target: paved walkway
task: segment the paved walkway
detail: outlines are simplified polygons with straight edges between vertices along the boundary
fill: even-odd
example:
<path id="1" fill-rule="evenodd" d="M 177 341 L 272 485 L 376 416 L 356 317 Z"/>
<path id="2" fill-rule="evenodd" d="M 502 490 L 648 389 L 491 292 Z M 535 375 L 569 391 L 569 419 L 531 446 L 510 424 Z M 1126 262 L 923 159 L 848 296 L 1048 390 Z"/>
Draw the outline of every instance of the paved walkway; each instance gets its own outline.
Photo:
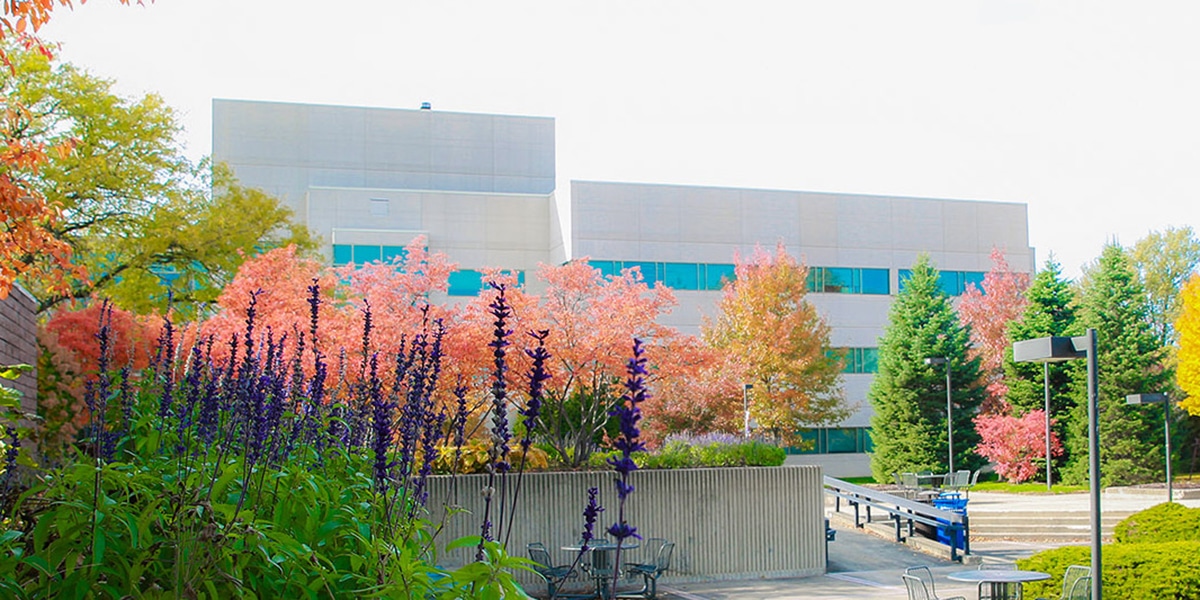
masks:
<path id="1" fill-rule="evenodd" d="M 922 564 L 929 565 L 934 574 L 939 595 L 962 595 L 973 599 L 977 594 L 976 585 L 948 581 L 945 576 L 952 571 L 975 568 L 913 551 L 905 546 L 854 530 L 839 529 L 836 541 L 830 544 L 830 567 L 827 575 L 790 579 L 720 581 L 660 585 L 659 597 L 680 600 L 791 600 L 902 599 L 907 597 L 900 577 L 905 567 Z M 1035 494 L 1025 495 L 975 492 L 970 495 L 970 512 L 1034 511 L 1087 512 L 1091 509 L 1089 493 L 1046 495 Z M 972 541 L 972 554 L 986 562 L 1009 562 L 1061 544 L 1000 541 Z M 1160 494 L 1137 494 L 1106 491 L 1101 497 L 1101 510 L 1137 511 L 1166 501 L 1165 490 Z M 1200 506 L 1200 499 L 1177 499 L 1179 503 L 1193 507 Z"/>

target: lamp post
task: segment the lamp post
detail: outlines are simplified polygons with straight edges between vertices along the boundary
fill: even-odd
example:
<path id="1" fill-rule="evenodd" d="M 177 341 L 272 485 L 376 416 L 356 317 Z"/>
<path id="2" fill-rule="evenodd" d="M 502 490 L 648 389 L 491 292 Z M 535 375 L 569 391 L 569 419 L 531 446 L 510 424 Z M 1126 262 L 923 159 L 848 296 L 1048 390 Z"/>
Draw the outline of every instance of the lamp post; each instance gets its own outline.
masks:
<path id="1" fill-rule="evenodd" d="M 1162 403 L 1164 410 L 1165 461 L 1168 502 L 1173 502 L 1173 487 L 1171 465 L 1171 446 L 1170 425 L 1171 417 L 1170 398 L 1164 393 L 1145 393 L 1126 395 L 1127 404 L 1133 405 L 1140 404 Z"/>
<path id="2" fill-rule="evenodd" d="M 946 357 L 928 357 L 924 359 L 924 364 L 932 366 L 945 364 L 946 382 L 947 428 L 948 442 L 948 474 L 954 474 L 953 441 L 952 406 L 951 375 L 951 365 L 950 360 Z"/>
<path id="3" fill-rule="evenodd" d="M 1051 426 L 1050 397 L 1049 368 L 1050 362 L 1047 361 L 1043 363 L 1044 387 L 1044 406 L 1045 428 L 1045 451 L 1047 488 L 1047 492 L 1051 492 L 1052 484 Z"/>
<path id="4" fill-rule="evenodd" d="M 750 434 L 750 414 L 748 400 L 748 393 L 753 388 L 753 384 L 746 383 L 743 388 L 743 434 L 745 439 L 748 439 Z"/>
<path id="5" fill-rule="evenodd" d="M 1098 407 L 1098 367 L 1096 329 L 1088 329 L 1086 335 L 1073 337 L 1051 336 L 1016 342 L 1012 345 L 1014 362 L 1060 362 L 1081 358 L 1087 358 L 1089 437 L 1089 468 L 1091 511 L 1091 566 L 1093 574 L 1091 582 L 1091 599 L 1102 600 L 1102 571 L 1099 438 Z"/>

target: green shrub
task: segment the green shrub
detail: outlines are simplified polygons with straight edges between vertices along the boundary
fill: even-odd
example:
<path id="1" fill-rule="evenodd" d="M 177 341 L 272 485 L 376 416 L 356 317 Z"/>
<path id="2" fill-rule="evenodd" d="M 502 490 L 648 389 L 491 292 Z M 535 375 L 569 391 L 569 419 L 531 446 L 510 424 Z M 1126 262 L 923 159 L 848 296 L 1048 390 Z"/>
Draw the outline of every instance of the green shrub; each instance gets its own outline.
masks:
<path id="1" fill-rule="evenodd" d="M 668 440 L 661 448 L 653 452 L 636 452 L 632 457 L 639 468 L 650 469 L 670 469 L 714 467 L 763 466 L 778 466 L 783 464 L 786 457 L 785 451 L 780 447 L 759 441 L 739 441 L 735 442 L 709 441 L 699 444 L 694 444 L 684 440 Z M 592 468 L 606 468 L 608 459 L 616 455 L 615 451 L 593 453 L 589 458 L 588 465 Z"/>
<path id="2" fill-rule="evenodd" d="M 1118 523 L 1114 531 L 1114 540 L 1119 543 L 1149 543 L 1183 541 L 1200 541 L 1200 508 L 1189 508 L 1177 503 L 1163 503 L 1136 513 Z"/>
<path id="3" fill-rule="evenodd" d="M 1178 541 L 1180 542 L 1111 544 L 1104 547 L 1103 586 L 1106 598 L 1135 600 L 1148 599 L 1200 599 L 1200 541 Z M 1068 546 L 1040 552 L 1031 557 L 1017 561 L 1019 569 L 1047 572 L 1053 576 L 1049 580 L 1025 584 L 1023 593 L 1026 598 L 1042 597 L 1057 598 L 1062 586 L 1062 575 L 1068 565 L 1090 565 L 1090 546 Z"/>

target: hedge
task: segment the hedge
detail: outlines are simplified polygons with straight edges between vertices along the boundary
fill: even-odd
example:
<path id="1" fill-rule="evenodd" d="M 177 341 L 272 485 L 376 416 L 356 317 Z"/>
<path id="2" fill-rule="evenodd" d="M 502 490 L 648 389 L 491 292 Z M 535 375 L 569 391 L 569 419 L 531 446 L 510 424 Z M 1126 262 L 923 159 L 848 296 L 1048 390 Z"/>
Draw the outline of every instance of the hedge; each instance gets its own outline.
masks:
<path id="1" fill-rule="evenodd" d="M 1178 542 L 1110 544 L 1103 548 L 1103 585 L 1105 598 L 1134 600 L 1155 599 L 1200 599 L 1200 541 L 1176 541 Z M 1062 587 L 1062 575 L 1068 565 L 1090 565 L 1090 546 L 1068 546 L 1041 552 L 1029 558 L 1016 561 L 1019 569 L 1051 573 L 1052 579 L 1024 584 L 1023 596 L 1027 598 L 1058 598 Z"/>
<path id="2" fill-rule="evenodd" d="M 1137 543 L 1200 540 L 1200 508 L 1189 508 L 1177 503 L 1163 503 L 1134 514 L 1118 523 L 1114 531 L 1114 540 L 1119 543 Z"/>

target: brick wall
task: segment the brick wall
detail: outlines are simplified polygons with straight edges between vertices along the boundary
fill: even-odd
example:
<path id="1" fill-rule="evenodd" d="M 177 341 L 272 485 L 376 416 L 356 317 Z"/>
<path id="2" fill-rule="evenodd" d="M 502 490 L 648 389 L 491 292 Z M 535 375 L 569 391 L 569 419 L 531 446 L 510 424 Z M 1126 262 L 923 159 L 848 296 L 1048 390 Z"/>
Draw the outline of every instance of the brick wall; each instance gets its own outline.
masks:
<path id="1" fill-rule="evenodd" d="M 25 290 L 15 286 L 8 297 L 0 302 L 0 365 L 25 364 L 36 365 L 37 356 L 36 325 L 36 302 Z M 36 373 L 32 371 L 23 375 L 14 382 L 5 382 L 5 385 L 17 388 L 23 393 L 22 403 L 27 412 L 35 412 L 36 402 Z"/>

